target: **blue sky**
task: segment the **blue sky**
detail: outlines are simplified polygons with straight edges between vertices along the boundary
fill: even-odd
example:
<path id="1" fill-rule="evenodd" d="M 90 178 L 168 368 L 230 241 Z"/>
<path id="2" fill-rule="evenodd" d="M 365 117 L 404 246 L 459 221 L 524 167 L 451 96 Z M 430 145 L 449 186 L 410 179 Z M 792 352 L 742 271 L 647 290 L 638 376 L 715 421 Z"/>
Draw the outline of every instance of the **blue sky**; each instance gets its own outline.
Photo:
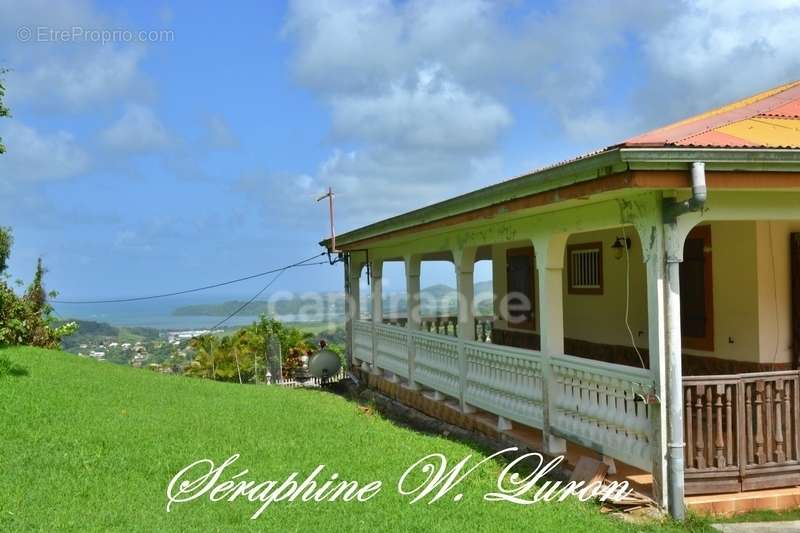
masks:
<path id="1" fill-rule="evenodd" d="M 13 227 L 16 243 L 10 265 L 13 276 L 27 280 L 39 255 L 50 269 L 48 284 L 67 298 L 118 297 L 177 290 L 270 269 L 313 254 L 327 230 L 327 211 L 313 199 L 328 184 L 337 189 L 338 228 L 345 230 L 522 173 L 530 169 L 619 141 L 629 135 L 800 77 L 798 2 L 637 2 L 491 3 L 478 0 L 418 2 L 356 1 L 198 3 L 194 2 L 0 2 L 0 65 L 12 69 L 4 76 L 13 119 L 0 121 L 0 133 L 9 151 L 0 158 L 0 225 Z M 341 269 L 325 267 L 314 271 L 286 273 L 275 288 L 297 291 L 341 289 Z M 170 36 L 138 42 L 93 42 L 91 30 L 168 31 Z M 84 35 L 54 42 L 48 30 L 77 29 Z M 249 295 L 260 287 L 258 281 L 232 289 L 231 294 Z M 448 281 L 446 270 L 430 270 L 427 282 Z"/>

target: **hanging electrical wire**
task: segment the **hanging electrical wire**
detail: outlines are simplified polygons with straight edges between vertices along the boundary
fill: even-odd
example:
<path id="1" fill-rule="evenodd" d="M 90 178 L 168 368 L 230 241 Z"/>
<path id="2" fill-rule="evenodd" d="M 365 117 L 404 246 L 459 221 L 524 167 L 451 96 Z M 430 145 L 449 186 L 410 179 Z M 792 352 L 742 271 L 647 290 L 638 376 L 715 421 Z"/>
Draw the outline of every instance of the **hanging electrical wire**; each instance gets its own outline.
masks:
<path id="1" fill-rule="evenodd" d="M 271 280 L 251 298 L 222 320 L 217 323 L 208 329 L 212 331 L 218 328 L 242 311 L 252 303 L 276 281 L 287 269 L 292 267 L 288 267 L 278 271 L 275 275 L 272 280 Z"/>
<path id="2" fill-rule="evenodd" d="M 140 301 L 156 299 L 192 293 L 224 286 L 277 273 L 282 273 L 288 269 L 309 266 L 321 265 L 329 263 L 329 261 L 320 261 L 309 263 L 314 259 L 327 254 L 327 252 L 321 252 L 303 260 L 282 267 L 240 278 L 210 285 L 190 289 L 167 293 L 146 296 L 126 298 L 101 300 L 50 300 L 51 303 L 64 304 L 97 304 L 120 303 Z"/>
<path id="3" fill-rule="evenodd" d="M 638 358 L 642 368 L 646 368 L 644 360 L 637 346 L 635 337 L 631 328 L 629 319 L 630 303 L 630 255 L 628 245 L 623 243 L 623 247 L 625 251 L 626 269 L 625 304 L 625 310 L 624 321 L 634 350 Z M 624 241 L 626 243 L 628 242 L 625 226 L 622 226 L 622 230 Z"/>

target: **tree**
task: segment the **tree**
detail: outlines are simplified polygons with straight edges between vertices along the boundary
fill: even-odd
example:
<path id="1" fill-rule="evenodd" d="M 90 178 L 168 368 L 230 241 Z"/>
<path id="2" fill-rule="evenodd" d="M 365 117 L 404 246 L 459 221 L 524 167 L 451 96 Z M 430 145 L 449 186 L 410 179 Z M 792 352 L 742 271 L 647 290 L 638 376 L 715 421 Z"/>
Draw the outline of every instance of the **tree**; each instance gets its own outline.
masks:
<path id="1" fill-rule="evenodd" d="M 10 228 L 0 227 L 0 277 L 2 277 L 7 268 L 8 259 L 10 255 L 11 248 L 13 244 L 13 239 Z"/>
<path id="2" fill-rule="evenodd" d="M 188 374 L 206 378 L 215 379 L 216 368 L 215 359 L 219 343 L 217 338 L 212 335 L 204 335 L 190 339 L 189 345 L 195 352 L 195 357 L 193 362 L 187 371 Z"/>
<path id="3" fill-rule="evenodd" d="M 0 347 L 11 345 L 26 345 L 57 349 L 63 336 L 71 334 L 78 328 L 73 321 L 56 327 L 52 314 L 53 309 L 47 302 L 47 294 L 44 287 L 44 276 L 47 271 L 39 258 L 33 280 L 23 296 L 18 296 L 8 284 L 3 276 L 0 276 Z M 9 229 L 0 227 L 0 275 L 5 271 L 13 240 Z"/>
<path id="4" fill-rule="evenodd" d="M 277 338 L 284 351 L 284 376 L 290 377 L 291 372 L 299 363 L 299 357 L 306 354 L 314 348 L 309 342 L 311 335 L 296 328 L 285 325 L 279 321 L 262 315 L 258 321 L 247 327 L 239 330 L 235 334 L 218 339 L 211 335 L 204 335 L 191 340 L 190 346 L 195 350 L 193 362 L 185 373 L 192 376 L 244 383 L 257 382 L 256 368 L 265 369 L 267 365 L 266 356 L 267 348 L 270 338 Z"/>
<path id="5" fill-rule="evenodd" d="M 8 108 L 4 106 L 3 101 L 5 94 L 5 88 L 3 80 L 1 76 L 7 72 L 7 69 L 3 68 L 0 68 L 0 118 L 6 117 L 10 117 L 10 112 Z M 2 142 L 2 138 L 0 138 L 0 154 L 5 153 L 5 147 Z M 0 263 L 0 267 L 2 267 L 2 263 Z M 2 268 L 0 268 L 0 272 L 2 272 Z"/>
<path id="6" fill-rule="evenodd" d="M 46 271 L 40 257 L 33 280 L 23 297 L 19 297 L 7 283 L 5 275 L 13 242 L 10 228 L 0 227 L 0 347 L 8 345 L 30 345 L 51 348 L 57 348 L 63 336 L 71 334 L 78 328 L 73 321 L 54 328 L 54 321 L 51 315 L 53 310 L 47 302 L 47 294 L 44 288 L 44 275 Z M 0 118 L 9 117 L 10 113 L 3 103 L 5 92 L 2 76 L 7 70 L 0 67 Z M 0 155 L 6 151 L 0 138 Z"/>
<path id="7" fill-rule="evenodd" d="M 43 281 L 44 275 L 46 271 L 43 265 L 42 259 L 38 257 L 37 265 L 33 280 L 29 286 L 23 298 L 30 304 L 31 308 L 34 312 L 41 312 L 45 311 L 49 314 L 52 309 L 46 309 L 47 305 L 47 295 L 44 288 Z"/>

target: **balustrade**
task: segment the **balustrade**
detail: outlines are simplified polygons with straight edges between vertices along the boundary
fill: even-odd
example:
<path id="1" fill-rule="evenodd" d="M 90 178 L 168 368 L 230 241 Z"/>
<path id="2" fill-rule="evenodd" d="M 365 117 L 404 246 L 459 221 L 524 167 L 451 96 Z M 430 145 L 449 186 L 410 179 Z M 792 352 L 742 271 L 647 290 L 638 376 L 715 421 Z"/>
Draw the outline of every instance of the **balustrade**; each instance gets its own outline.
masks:
<path id="1" fill-rule="evenodd" d="M 712 376 L 684 376 L 684 418 L 686 441 L 685 459 L 687 484 L 687 493 L 699 493 L 717 491 L 735 491 L 786 485 L 787 479 L 792 478 L 795 484 L 800 480 L 800 379 L 800 371 L 774 372 Z"/>

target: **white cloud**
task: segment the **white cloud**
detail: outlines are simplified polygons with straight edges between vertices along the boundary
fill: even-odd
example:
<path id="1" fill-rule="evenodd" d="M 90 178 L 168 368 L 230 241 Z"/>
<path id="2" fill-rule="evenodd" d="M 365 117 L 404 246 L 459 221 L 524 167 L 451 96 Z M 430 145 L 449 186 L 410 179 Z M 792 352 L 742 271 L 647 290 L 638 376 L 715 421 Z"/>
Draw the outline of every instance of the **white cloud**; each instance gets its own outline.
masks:
<path id="1" fill-rule="evenodd" d="M 487 71 L 496 71 L 498 42 L 505 42 L 497 16 L 501 11 L 491 3 L 479 0 L 458 2 L 292 2 L 284 32 L 296 45 L 292 67 L 297 80 L 320 96 L 331 108 L 331 138 L 340 146 L 310 175 L 297 176 L 269 175 L 249 184 L 271 182 L 261 188 L 280 188 L 282 194 L 264 194 L 265 198 L 307 198 L 331 185 L 337 193 L 342 225 L 351 225 L 423 205 L 484 182 L 483 172 L 499 172 L 500 159 L 495 152 L 500 137 L 512 124 L 511 113 L 485 82 Z M 302 222 L 300 206 L 271 204 L 273 209 L 282 209 Z"/>
<path id="2" fill-rule="evenodd" d="M 658 31 L 643 35 L 643 46 L 651 77 L 645 89 L 639 95 L 639 106 L 659 121 L 677 119 L 800 78 L 800 32 L 797 27 L 800 16 L 800 4 L 795 1 L 776 0 L 720 2 L 702 0 L 690 3 Z"/>
<path id="3" fill-rule="evenodd" d="M 88 170 L 90 162 L 89 156 L 75 141 L 72 135 L 64 131 L 60 131 L 50 134 L 43 133 L 18 121 L 12 120 L 0 123 L 0 135 L 7 147 L 7 152 L 0 157 L 0 185 L 24 182 L 30 182 L 66 178 L 80 174 Z"/>
<path id="4" fill-rule="evenodd" d="M 55 53 L 39 61 L 30 63 L 30 67 L 14 67 L 9 73 L 9 101 L 12 106 L 24 103 L 38 109 L 77 112 L 93 108 L 100 104 L 110 103 L 120 99 L 138 96 L 149 92 L 149 86 L 141 77 L 139 69 L 144 52 L 142 48 L 131 48 L 117 49 L 109 46 L 93 50 L 88 50 L 78 57 Z"/>
<path id="5" fill-rule="evenodd" d="M 643 3 L 631 0 L 596 3 L 570 1 L 551 8 L 475 0 L 455 0 L 392 2 L 388 0 L 376 2 L 358 1 L 291 2 L 285 32 L 295 46 L 292 68 L 298 81 L 330 102 L 335 119 L 349 112 L 355 120 L 339 120 L 335 132 L 349 138 L 365 134 L 371 142 L 380 125 L 363 122 L 359 110 L 368 107 L 381 122 L 395 121 L 401 128 L 405 118 L 391 116 L 403 94 L 411 94 L 419 74 L 434 65 L 439 69 L 439 77 L 470 98 L 462 99 L 460 112 L 479 117 L 489 103 L 509 109 L 513 101 L 521 99 L 554 111 L 567 133 L 577 132 L 581 141 L 587 136 L 574 128 L 574 124 L 584 118 L 584 113 L 604 103 L 607 85 L 628 68 L 624 59 L 632 54 L 636 37 L 656 30 L 670 20 L 676 8 L 670 3 Z M 444 118 L 451 121 L 455 130 L 468 119 L 455 113 Z M 431 102 L 442 94 L 432 90 L 426 96 Z M 497 139 L 486 134 L 489 145 Z"/>
<path id="6" fill-rule="evenodd" d="M 146 51 L 144 46 L 126 43 L 107 43 L 89 42 L 79 39 L 73 41 L 53 38 L 51 31 L 70 31 L 74 28 L 87 30 L 118 29 L 121 21 L 109 18 L 88 1 L 55 0 L 51 1 L 35 0 L 24 2 L 0 0 L 0 46 L 4 66 L 12 69 L 8 74 L 8 102 L 15 107 L 26 105 L 38 110 L 76 112 L 96 109 L 98 105 L 110 104 L 123 98 L 140 100 L 152 97 L 153 87 L 140 70 Z M 20 27 L 31 30 L 32 39 L 24 42 L 16 37 Z"/>
<path id="7" fill-rule="evenodd" d="M 495 156 L 473 156 L 436 150 L 412 150 L 400 152 L 388 149 L 375 149 L 348 151 L 336 150 L 311 174 L 270 173 L 262 170 L 247 172 L 236 183 L 236 190 L 261 207 L 258 212 L 266 218 L 267 222 L 296 230 L 309 229 L 324 231 L 327 223 L 327 207 L 314 202 L 330 185 L 336 194 L 337 224 L 340 231 L 420 207 L 487 184 L 501 172 L 502 160 Z"/>
<path id="8" fill-rule="evenodd" d="M 482 151 L 493 145 L 501 131 L 511 124 L 511 116 L 504 106 L 490 98 L 475 92 L 470 92 L 445 77 L 440 66 L 419 68 L 414 80 L 409 83 L 394 83 L 385 93 L 364 96 L 346 95 L 334 97 L 332 103 L 334 133 L 349 139 L 392 145 L 396 150 L 401 148 L 466 151 L 473 150 Z"/>
<path id="9" fill-rule="evenodd" d="M 137 105 L 133 105 L 128 107 L 122 116 L 114 123 L 101 133 L 101 141 L 110 148 L 117 151 L 129 153 L 141 153 L 155 151 L 170 147 L 175 143 L 172 137 L 150 108 Z"/>
<path id="10" fill-rule="evenodd" d="M 470 157 L 463 154 L 451 154 L 435 150 L 424 150 L 400 153 L 390 150 L 376 149 L 367 151 L 335 152 L 322 164 L 313 178 L 313 188 L 319 191 L 330 185 L 338 193 L 337 201 L 344 209 L 340 210 L 345 225 L 351 225 L 397 214 L 441 200 L 485 184 L 487 176 L 496 177 L 501 162 L 495 157 Z"/>

